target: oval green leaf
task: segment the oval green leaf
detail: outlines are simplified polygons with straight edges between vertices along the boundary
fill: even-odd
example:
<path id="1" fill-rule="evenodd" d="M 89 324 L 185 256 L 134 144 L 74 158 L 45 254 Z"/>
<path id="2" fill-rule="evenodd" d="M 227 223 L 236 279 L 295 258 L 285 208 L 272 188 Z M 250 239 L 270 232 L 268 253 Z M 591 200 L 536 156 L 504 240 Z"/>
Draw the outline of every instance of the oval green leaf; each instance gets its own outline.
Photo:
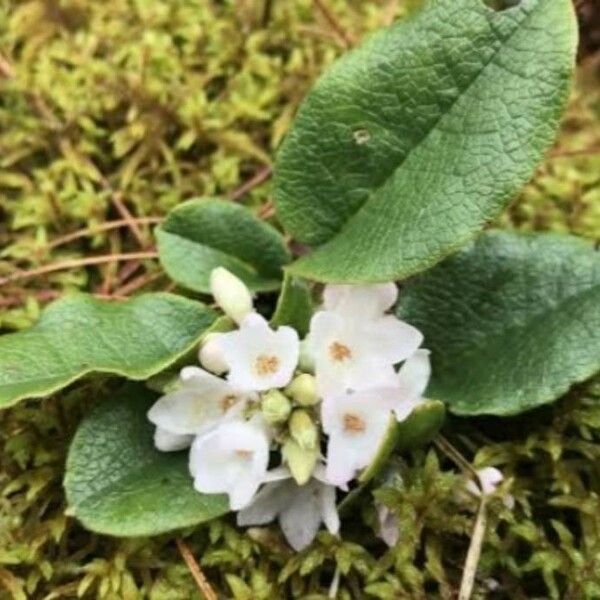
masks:
<path id="1" fill-rule="evenodd" d="M 426 269 L 466 243 L 489 220 L 496 216 L 524 183 L 552 141 L 569 90 L 576 49 L 576 23 L 571 0 L 521 0 L 516 7 L 496 12 L 479 0 L 430 0 L 421 12 L 372 37 L 365 45 L 343 57 L 320 79 L 304 103 L 278 157 L 275 172 L 275 198 L 279 218 L 290 233 L 300 241 L 318 248 L 289 267 L 293 274 L 317 281 L 354 283 L 399 280 Z"/>
<path id="2" fill-rule="evenodd" d="M 160 452 L 153 447 L 153 425 L 147 419 L 146 414 L 156 397 L 140 385 L 129 384 L 123 391 L 102 402 L 83 420 L 72 442 L 67 460 L 64 485 L 66 492 L 69 515 L 77 517 L 86 528 L 99 533 L 124 537 L 153 535 L 200 523 L 229 512 L 227 497 L 220 495 L 205 495 L 195 492 L 188 469 L 188 452 Z"/>
<path id="3" fill-rule="evenodd" d="M 423 331 L 426 347 L 431 349 L 433 376 L 427 393 L 445 400 L 452 412 L 463 415 L 513 415 L 553 401 L 567 391 L 571 385 L 589 378 L 600 370 L 600 253 L 590 244 L 574 237 L 551 234 L 527 234 L 493 231 L 481 236 L 475 243 L 408 284 L 401 297 L 398 315 Z"/>
<path id="4" fill-rule="evenodd" d="M 143 295 L 124 302 L 106 302 L 82 294 L 64 298 L 47 307 L 38 322 L 31 328 L 17 333 L 0 336 L 0 409 L 9 406 L 24 398 L 34 398 L 46 396 L 90 372 L 107 372 L 138 380 L 145 379 L 166 368 L 194 347 L 216 317 L 215 313 L 200 303 L 170 294 L 157 293 Z"/>
<path id="5" fill-rule="evenodd" d="M 284 280 L 282 288 L 271 322 L 271 326 L 278 327 L 284 325 L 294 327 L 298 332 L 300 337 L 304 337 L 308 332 L 314 309 L 310 288 L 304 280 L 286 274 Z"/>
<path id="6" fill-rule="evenodd" d="M 209 275 L 215 267 L 225 267 L 245 282 L 253 292 L 277 290 L 281 286 L 282 267 L 289 262 L 291 257 L 282 237 L 276 229 L 255 217 L 249 210 L 230 201 L 214 199 L 197 199 L 183 203 L 170 212 L 166 219 L 155 231 L 160 261 L 165 270 L 174 281 L 187 288 L 202 293 L 210 293 Z"/>

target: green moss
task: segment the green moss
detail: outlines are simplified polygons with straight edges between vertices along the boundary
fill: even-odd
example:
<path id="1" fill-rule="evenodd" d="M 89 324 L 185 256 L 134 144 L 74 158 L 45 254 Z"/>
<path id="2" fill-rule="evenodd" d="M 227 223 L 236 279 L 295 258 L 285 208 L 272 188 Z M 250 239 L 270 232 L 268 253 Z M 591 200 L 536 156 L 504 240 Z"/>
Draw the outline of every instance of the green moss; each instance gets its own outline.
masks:
<path id="1" fill-rule="evenodd" d="M 102 3 L 79 0 L 5 0 L 0 5 L 0 196 L 0 275 L 89 255 L 136 251 L 152 242 L 149 227 L 141 224 L 141 242 L 126 228 L 98 232 L 51 249 L 47 242 L 72 232 L 120 218 L 115 192 L 135 217 L 162 215 L 179 201 L 202 194 L 227 194 L 269 164 L 299 102 L 322 68 L 343 51 L 343 41 L 309 0 L 273 0 L 271 16 L 263 25 L 263 3 L 243 0 L 110 0 Z M 343 542 L 323 532 L 308 550 L 293 556 L 275 527 L 239 531 L 230 517 L 184 534 L 214 587 L 229 598 L 325 598 L 336 568 L 342 572 L 339 598 L 454 598 L 474 522 L 475 502 L 462 494 L 464 482 L 453 463 L 434 446 L 396 459 L 390 466 L 388 482 L 373 493 L 399 516 L 402 538 L 398 547 L 390 551 L 375 537 L 372 493 L 367 492 L 344 522 Z M 500 501 L 491 504 L 487 534 L 476 586 L 476 598 L 600 598 L 600 383 L 580 387 L 555 406 L 510 421 L 454 420 L 444 434 L 474 465 L 495 464 L 508 474 L 517 508 L 510 512 Z M 0 598 L 200 599 L 172 536 L 137 540 L 117 540 L 90 534 L 64 515 L 63 464 L 69 441 L 97 386 L 113 385 L 110 380 L 83 381 L 58 397 L 0 412 Z M 555 150 L 499 222 L 509 228 L 569 231 L 591 238 L 600 237 L 600 153 L 564 154 L 600 146 L 599 85 L 592 69 L 584 69 Z M 144 289 L 167 287 L 153 260 L 143 262 L 119 284 L 123 264 L 62 271 L 0 287 L 0 328 L 22 328 L 37 318 L 40 304 L 72 288 L 108 293 L 144 274 L 156 276 Z M 414 0 L 327 0 L 340 24 L 354 39 L 413 8 Z M 243 201 L 261 211 L 270 198 L 268 181 L 244 196 Z"/>

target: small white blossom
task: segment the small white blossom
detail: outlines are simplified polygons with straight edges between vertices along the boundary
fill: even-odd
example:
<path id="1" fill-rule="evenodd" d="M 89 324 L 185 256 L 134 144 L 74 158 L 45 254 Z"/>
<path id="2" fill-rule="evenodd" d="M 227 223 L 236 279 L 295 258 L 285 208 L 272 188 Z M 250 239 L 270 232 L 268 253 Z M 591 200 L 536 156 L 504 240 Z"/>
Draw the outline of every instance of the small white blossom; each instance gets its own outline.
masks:
<path id="1" fill-rule="evenodd" d="M 269 389 L 285 387 L 290 381 L 298 362 L 299 348 L 298 333 L 290 327 L 283 326 L 274 331 L 262 316 L 254 313 L 247 316 L 241 323 L 240 329 L 220 335 L 218 341 L 223 357 L 229 369 L 228 381 L 237 388 L 252 391 L 264 391 Z"/>
<path id="2" fill-rule="evenodd" d="M 235 421 L 225 422 L 206 434 L 196 438 L 192 445 L 190 456 L 190 471 L 194 479 L 194 486 L 197 491 L 204 493 L 224 493 L 229 495 L 231 510 L 238 510 L 249 504 L 265 477 L 267 471 L 269 456 L 269 439 L 266 428 L 260 419 L 255 418 L 249 421 Z"/>
<path id="3" fill-rule="evenodd" d="M 230 418 L 242 410 L 249 396 L 240 392 L 234 388 L 226 381 L 196 367 L 185 367 L 180 373 L 180 387 L 174 391 L 158 399 L 148 412 L 148 417 L 150 421 L 163 431 L 178 435 L 197 435 L 205 432 L 215 426 L 225 417 Z M 159 436 L 159 443 L 163 443 L 164 438 Z"/>
<path id="4" fill-rule="evenodd" d="M 397 286 L 393 283 L 385 283 L 365 286 L 349 285 L 327 285 L 324 290 L 323 297 L 325 310 L 338 312 L 353 318 L 360 313 L 364 319 L 380 317 L 396 303 L 398 292 Z"/>
<path id="5" fill-rule="evenodd" d="M 326 479 L 337 486 L 343 486 L 355 476 L 356 472 L 370 464 L 375 456 L 392 420 L 391 412 L 397 399 L 397 388 L 375 388 L 352 393 L 346 393 L 339 396 L 328 398 L 323 401 L 321 414 L 324 432 L 329 436 L 327 451 Z"/>
<path id="6" fill-rule="evenodd" d="M 395 546 L 399 539 L 400 534 L 398 516 L 382 503 L 377 503 L 376 508 L 379 528 L 377 535 L 390 547 Z"/>
<path id="7" fill-rule="evenodd" d="M 238 324 L 249 314 L 254 311 L 251 293 L 243 281 L 226 269 L 222 267 L 217 267 L 211 271 L 210 278 L 210 288 L 216 302 L 224 312 L 228 316 Z"/>
<path id="8" fill-rule="evenodd" d="M 313 316 L 308 337 L 315 360 L 315 370 L 318 390 L 322 396 L 326 397 L 346 391 L 393 385 L 395 378 L 394 365 L 406 359 L 416 351 L 423 339 L 422 334 L 415 328 L 391 315 L 382 316 L 375 318 L 371 315 L 367 318 L 364 313 L 358 312 L 353 315 L 336 311 L 320 311 Z"/>
<path id="9" fill-rule="evenodd" d="M 419 349 L 403 363 L 397 375 L 398 395 L 398 400 L 393 407 L 398 421 L 402 421 L 406 419 L 418 405 L 423 402 L 423 395 L 430 379 L 431 372 L 431 368 L 429 356 L 430 352 L 424 349 Z"/>
<path id="10" fill-rule="evenodd" d="M 220 347 L 218 339 L 223 334 L 219 333 L 212 333 L 207 335 L 201 346 L 198 357 L 201 365 L 208 371 L 217 375 L 223 375 L 228 369 L 227 363 L 225 362 L 222 351 Z"/>
<path id="11" fill-rule="evenodd" d="M 504 477 L 501 471 L 494 467 L 487 467 L 477 470 L 479 485 L 471 479 L 466 482 L 465 486 L 468 491 L 474 495 L 479 497 L 492 495 L 496 493 L 498 486 L 503 482 Z M 503 498 L 504 505 L 511 510 L 514 506 L 514 497 L 507 493 Z"/>
<path id="12" fill-rule="evenodd" d="M 182 450 L 189 447 L 193 441 L 194 437 L 193 435 L 185 435 L 175 434 L 159 427 L 156 427 L 154 435 L 154 444 L 157 449 L 164 452 L 170 452 Z"/>
<path id="13" fill-rule="evenodd" d="M 278 518 L 283 532 L 288 542 L 298 552 L 309 545 L 317 534 L 320 524 L 324 523 L 331 534 L 339 533 L 340 522 L 336 506 L 336 496 L 335 487 L 329 484 L 325 479 L 323 466 L 319 465 L 313 474 L 313 478 L 305 485 L 299 486 L 295 483 L 287 469 L 276 469 L 270 478 L 272 482 L 267 484 L 258 493 L 250 505 L 239 512 L 237 516 L 237 522 L 239 526 L 262 525 L 268 523 Z"/>

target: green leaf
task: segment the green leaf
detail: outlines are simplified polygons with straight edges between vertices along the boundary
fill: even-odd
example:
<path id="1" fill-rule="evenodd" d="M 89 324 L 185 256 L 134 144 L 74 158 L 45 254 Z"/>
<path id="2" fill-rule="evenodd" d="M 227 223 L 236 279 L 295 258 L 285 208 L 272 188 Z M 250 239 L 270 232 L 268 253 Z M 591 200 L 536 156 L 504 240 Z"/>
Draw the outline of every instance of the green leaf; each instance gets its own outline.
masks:
<path id="1" fill-rule="evenodd" d="M 17 333 L 0 336 L 0 407 L 7 407 L 24 398 L 44 397 L 90 372 L 107 372 L 138 380 L 145 379 L 167 367 L 195 346 L 203 333 L 215 319 L 216 314 L 200 303 L 169 294 L 158 293 L 143 295 L 124 302 L 105 302 L 83 294 L 67 297 L 52 304 L 43 313 L 39 321 L 31 328 Z"/>
<path id="2" fill-rule="evenodd" d="M 220 495 L 204 495 L 195 491 L 188 469 L 188 452 L 159 452 L 153 445 L 153 427 L 145 415 L 157 397 L 138 384 L 130 384 L 120 392 L 102 402 L 84 419 L 75 435 L 68 454 L 64 484 L 68 503 L 68 514 L 77 517 L 86 528 L 104 534 L 119 536 L 140 536 L 153 535 L 200 523 L 229 512 L 227 497 Z"/>
<path id="3" fill-rule="evenodd" d="M 180 285 L 201 293 L 210 293 L 209 277 L 212 270 L 220 266 L 226 268 L 244 281 L 252 291 L 272 291 L 281 286 L 282 267 L 290 261 L 290 255 L 282 237 L 274 228 L 255 217 L 249 210 L 232 202 L 214 199 L 204 199 L 185 202 L 174 209 L 156 230 L 160 262 L 171 278 Z"/>
<path id="4" fill-rule="evenodd" d="M 428 268 L 468 241 L 489 220 L 497 215 L 526 180 L 554 137 L 557 124 L 568 95 L 576 50 L 576 23 L 571 0 L 523 0 L 515 7 L 497 13 L 479 0 L 430 0 L 421 12 L 372 37 L 366 44 L 342 58 L 320 79 L 303 104 L 276 162 L 275 197 L 279 218 L 290 233 L 303 243 L 320 247 L 289 267 L 293 274 L 320 281 L 356 283 L 401 279 Z"/>
<path id="5" fill-rule="evenodd" d="M 313 312 L 313 305 L 310 288 L 305 281 L 286 274 L 280 295 L 271 322 L 271 326 L 278 327 L 284 325 L 290 326 L 296 329 L 301 337 L 304 337 L 308 332 Z"/>
<path id="6" fill-rule="evenodd" d="M 379 474 L 383 468 L 387 465 L 389 458 L 394 451 L 404 451 L 414 447 L 422 445 L 430 441 L 440 429 L 443 424 L 445 416 L 445 408 L 443 403 L 435 400 L 428 400 L 416 407 L 406 420 L 398 423 L 393 416 L 385 439 L 382 442 L 373 461 L 359 476 L 359 483 L 366 483 Z"/>
<path id="7" fill-rule="evenodd" d="M 553 401 L 567 391 L 572 384 L 585 380 L 600 370 L 600 254 L 592 245 L 573 237 L 551 234 L 522 234 L 494 231 L 482 235 L 475 243 L 408 284 L 401 298 L 397 315 L 424 331 L 425 346 L 432 350 L 433 374 L 428 393 L 447 402 L 452 412 L 464 415 L 486 414 L 513 415 Z"/>

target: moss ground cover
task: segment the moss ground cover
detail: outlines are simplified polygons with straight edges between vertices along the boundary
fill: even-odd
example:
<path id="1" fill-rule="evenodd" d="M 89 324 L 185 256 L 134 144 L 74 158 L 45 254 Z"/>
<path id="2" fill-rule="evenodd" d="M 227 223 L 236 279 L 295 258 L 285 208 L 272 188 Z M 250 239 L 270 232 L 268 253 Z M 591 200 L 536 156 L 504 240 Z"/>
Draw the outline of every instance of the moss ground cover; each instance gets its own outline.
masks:
<path id="1" fill-rule="evenodd" d="M 247 0 L 113 0 L 93 3 L 80 0 L 0 0 L 0 329 L 11 332 L 36 321 L 41 305 L 77 288 L 117 299 L 150 290 L 169 290 L 169 282 L 156 261 L 151 228 L 170 207 L 198 195 L 224 195 L 243 203 L 274 224 L 269 174 L 273 156 L 303 95 L 328 63 L 368 32 L 410 12 L 419 2 L 408 0 L 251 1 Z M 600 381 L 574 388 L 559 404 L 501 423 L 489 419 L 455 420 L 436 445 L 395 459 L 386 483 L 365 494 L 345 518 L 343 542 L 323 533 L 309 550 L 293 556 L 274 528 L 239 531 L 229 517 L 183 535 L 216 591 L 234 599 L 325 598 L 337 566 L 341 572 L 340 598 L 452 598 L 456 594 L 478 504 L 464 500 L 455 451 L 476 467 L 495 464 L 507 474 L 517 504 L 513 512 L 500 504 L 490 506 L 487 532 L 475 589 L 477 598 L 599 598 L 600 590 Z M 81 382 L 40 404 L 26 404 L 0 413 L 0 598 L 189 599 L 201 596 L 178 551 L 174 535 L 153 539 L 119 540 L 90 534 L 65 514 L 61 482 L 66 450 L 75 428 L 99 388 L 111 389 L 115 382 L 108 379 Z M 534 177 L 498 222 L 505 228 L 571 232 L 589 239 L 600 239 L 600 64 L 593 55 L 582 58 L 576 88 L 557 143 Z M 395 511 L 401 524 L 401 544 L 391 551 L 374 535 L 373 493 Z"/>

